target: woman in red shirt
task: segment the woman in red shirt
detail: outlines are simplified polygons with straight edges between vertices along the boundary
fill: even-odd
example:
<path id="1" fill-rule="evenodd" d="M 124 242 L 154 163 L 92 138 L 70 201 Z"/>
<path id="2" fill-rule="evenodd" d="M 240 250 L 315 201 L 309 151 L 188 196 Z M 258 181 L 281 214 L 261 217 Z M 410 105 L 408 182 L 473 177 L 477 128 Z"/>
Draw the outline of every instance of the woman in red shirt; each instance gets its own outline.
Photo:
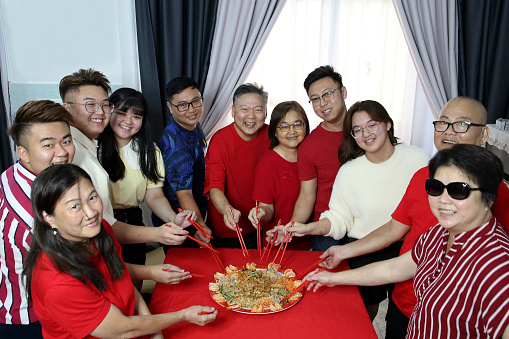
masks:
<path id="1" fill-rule="evenodd" d="M 110 225 L 102 219 L 102 202 L 94 187 L 88 174 L 76 165 L 56 165 L 48 168 L 39 174 L 33 184 L 31 198 L 34 217 L 34 235 L 31 249 L 24 263 L 24 273 L 27 279 L 27 291 L 36 313 L 40 320 L 45 338 L 134 337 L 153 333 L 153 338 L 163 338 L 159 331 L 167 327 L 182 321 L 203 325 L 214 320 L 217 314 L 213 307 L 194 306 L 180 311 L 152 316 L 139 292 L 135 289 L 122 259 L 120 246 L 114 237 Z M 208 313 L 204 315 L 197 315 L 201 312 Z"/>

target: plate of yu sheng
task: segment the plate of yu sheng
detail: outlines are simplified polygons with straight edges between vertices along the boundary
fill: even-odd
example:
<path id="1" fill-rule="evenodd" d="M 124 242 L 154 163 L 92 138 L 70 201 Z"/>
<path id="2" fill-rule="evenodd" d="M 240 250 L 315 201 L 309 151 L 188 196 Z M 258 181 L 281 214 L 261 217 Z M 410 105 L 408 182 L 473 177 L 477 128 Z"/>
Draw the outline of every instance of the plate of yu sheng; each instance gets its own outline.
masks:
<path id="1" fill-rule="evenodd" d="M 265 267 L 259 267 L 254 263 L 248 263 L 243 268 L 238 268 L 232 265 L 227 266 L 225 273 L 218 272 L 214 275 L 215 281 L 209 283 L 209 291 L 213 299 L 222 306 L 237 312 L 252 314 L 268 314 L 283 311 L 295 305 L 302 297 L 302 293 L 298 292 L 283 303 L 280 302 L 303 282 L 300 280 L 292 281 L 295 274 L 290 268 L 283 272 L 279 272 L 280 267 L 278 264 L 272 263 Z"/>

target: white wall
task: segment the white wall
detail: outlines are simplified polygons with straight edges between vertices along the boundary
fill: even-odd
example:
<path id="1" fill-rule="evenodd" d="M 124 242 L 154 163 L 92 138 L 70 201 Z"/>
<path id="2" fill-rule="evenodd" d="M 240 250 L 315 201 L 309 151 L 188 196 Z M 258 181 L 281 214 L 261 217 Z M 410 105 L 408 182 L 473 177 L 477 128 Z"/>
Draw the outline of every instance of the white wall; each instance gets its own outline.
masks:
<path id="1" fill-rule="evenodd" d="M 58 85 L 61 78 L 81 68 L 93 68 L 102 72 L 107 76 L 114 88 L 125 86 L 140 89 L 139 71 L 134 6 L 134 0 L 0 0 L 0 14 L 5 52 L 4 58 L 6 74 L 1 74 L 8 79 L 9 100 L 11 104 L 11 114 L 14 114 L 18 107 L 28 100 L 45 99 L 59 100 Z"/>

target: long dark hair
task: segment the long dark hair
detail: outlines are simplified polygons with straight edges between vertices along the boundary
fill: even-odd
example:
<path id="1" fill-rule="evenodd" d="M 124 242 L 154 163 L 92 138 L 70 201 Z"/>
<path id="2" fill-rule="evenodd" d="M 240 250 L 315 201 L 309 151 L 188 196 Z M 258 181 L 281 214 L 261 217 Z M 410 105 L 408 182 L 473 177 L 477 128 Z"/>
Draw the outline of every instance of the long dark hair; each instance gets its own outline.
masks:
<path id="1" fill-rule="evenodd" d="M 138 154 L 139 165 L 142 173 L 149 181 L 156 182 L 163 178 L 157 170 L 156 154 L 154 142 L 151 135 L 149 123 L 147 116 L 147 106 L 146 101 L 141 92 L 130 88 L 120 88 L 111 94 L 109 101 L 115 105 L 115 109 L 125 112 L 129 109 L 133 110 L 135 114 L 144 116 L 140 130 L 132 137 L 132 146 Z M 125 166 L 120 156 L 114 133 L 110 125 L 108 125 L 98 138 L 100 149 L 99 156 L 99 160 L 109 175 L 110 180 L 115 182 L 125 177 Z"/>
<path id="2" fill-rule="evenodd" d="M 364 101 L 359 101 L 353 104 L 348 110 L 343 123 L 343 139 L 338 152 L 339 161 L 343 164 L 350 160 L 352 160 L 365 154 L 365 152 L 357 143 L 351 134 L 353 116 L 358 112 L 364 111 L 374 120 L 379 122 L 390 123 L 391 125 L 389 131 L 387 131 L 389 139 L 392 145 L 396 145 L 398 143 L 397 139 L 394 135 L 394 124 L 392 119 L 384 107 L 379 102 L 371 100 Z"/>
<path id="3" fill-rule="evenodd" d="M 91 284 L 101 291 L 106 290 L 106 283 L 103 276 L 90 260 L 91 255 L 86 243 L 70 241 L 61 237 L 59 233 L 54 234 L 54 229 L 44 220 L 43 211 L 50 215 L 54 214 L 57 203 L 65 193 L 82 179 L 92 182 L 90 176 L 78 166 L 70 164 L 51 166 L 41 172 L 34 180 L 31 193 L 31 200 L 34 218 L 33 237 L 30 250 L 24 264 L 23 275 L 27 276 L 26 284 L 29 300 L 32 300 L 31 289 L 31 281 L 34 268 L 41 253 L 44 252 L 54 264 L 58 271 L 68 273 L 85 284 Z M 102 226 L 100 233 L 91 239 L 98 253 L 105 261 L 112 278 L 116 281 L 120 280 L 124 275 L 124 266 L 116 251 L 114 241 L 107 231 Z"/>
<path id="4" fill-rule="evenodd" d="M 305 124 L 305 136 L 309 135 L 310 131 L 309 122 L 306 114 L 304 109 L 298 102 L 294 101 L 285 101 L 280 103 L 273 109 L 268 130 L 269 138 L 271 143 L 269 147 L 271 149 L 279 145 L 279 141 L 276 136 L 276 132 L 280 122 L 286 115 L 291 109 L 298 113 Z"/>

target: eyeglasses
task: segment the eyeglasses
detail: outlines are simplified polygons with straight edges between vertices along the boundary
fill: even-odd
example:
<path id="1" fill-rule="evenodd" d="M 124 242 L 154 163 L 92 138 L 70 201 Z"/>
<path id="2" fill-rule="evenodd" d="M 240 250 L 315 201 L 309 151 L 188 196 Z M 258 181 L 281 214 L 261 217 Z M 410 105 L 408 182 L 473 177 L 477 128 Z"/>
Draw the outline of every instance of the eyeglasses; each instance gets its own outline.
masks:
<path id="1" fill-rule="evenodd" d="M 324 102 L 328 102 L 334 99 L 334 92 L 339 89 L 339 87 L 335 89 L 327 92 L 323 94 L 323 95 L 319 97 L 311 98 L 308 102 L 312 104 L 313 107 L 316 107 L 321 105 L 321 100 L 323 99 Z"/>
<path id="2" fill-rule="evenodd" d="M 305 124 L 303 121 L 299 120 L 298 120 L 293 123 L 294 124 L 283 123 L 279 124 L 278 128 L 283 132 L 289 132 L 291 127 L 293 126 L 294 130 L 301 130 L 304 128 Z"/>
<path id="3" fill-rule="evenodd" d="M 368 135 L 371 133 L 375 133 L 379 130 L 379 126 L 380 122 L 378 122 L 372 121 L 362 128 L 356 127 L 351 130 L 350 134 L 356 139 L 360 138 L 363 134 L 363 130 L 367 130 Z"/>
<path id="4" fill-rule="evenodd" d="M 175 105 L 174 104 L 170 102 L 170 105 L 176 107 L 179 112 L 184 112 L 188 110 L 191 104 L 193 108 L 197 108 L 203 106 L 203 98 L 199 97 L 194 99 L 190 102 L 182 102 Z"/>
<path id="5" fill-rule="evenodd" d="M 114 108 L 114 104 L 106 101 L 101 103 L 94 101 L 88 101 L 84 103 L 68 102 L 66 103 L 71 104 L 85 105 L 85 110 L 89 113 L 94 113 L 96 112 L 101 108 L 105 114 L 110 114 L 113 112 Z"/>
<path id="6" fill-rule="evenodd" d="M 434 128 L 436 132 L 444 132 L 450 127 L 448 126 L 452 126 L 453 131 L 457 133 L 466 133 L 468 130 L 470 126 L 483 127 L 487 125 L 483 124 L 479 124 L 463 121 L 459 121 L 452 123 L 451 123 L 444 121 L 433 121 Z"/>
<path id="7" fill-rule="evenodd" d="M 467 183 L 459 182 L 452 182 L 445 186 L 441 181 L 434 179 L 428 178 L 425 184 L 425 189 L 428 194 L 432 196 L 440 196 L 446 188 L 450 197 L 456 200 L 463 200 L 469 197 L 471 191 L 479 190 L 480 191 L 485 191 L 481 188 L 471 188 Z"/>

